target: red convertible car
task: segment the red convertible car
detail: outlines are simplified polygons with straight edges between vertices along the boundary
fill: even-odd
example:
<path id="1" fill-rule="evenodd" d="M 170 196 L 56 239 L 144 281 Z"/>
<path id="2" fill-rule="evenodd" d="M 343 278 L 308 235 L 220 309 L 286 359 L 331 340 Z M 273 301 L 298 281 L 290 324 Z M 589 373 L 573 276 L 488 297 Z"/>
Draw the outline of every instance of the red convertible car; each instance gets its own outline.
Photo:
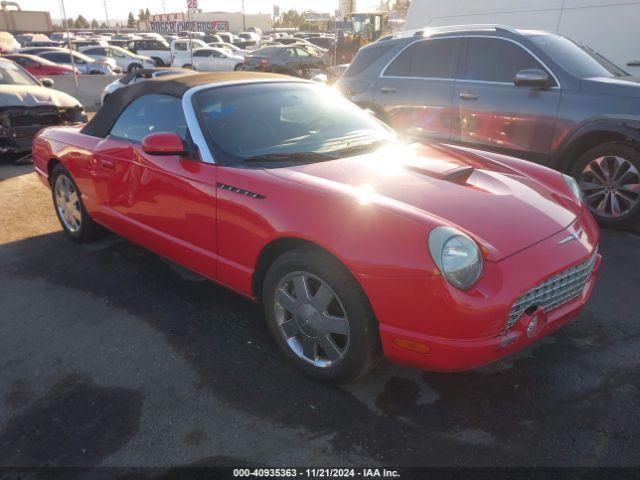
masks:
<path id="1" fill-rule="evenodd" d="M 276 75 L 249 73 L 173 75 L 121 89 L 84 127 L 54 127 L 43 130 L 34 141 L 33 155 L 36 172 L 53 193 L 53 202 L 64 231 L 77 242 L 91 241 L 108 229 L 263 304 L 267 323 L 281 349 L 296 366 L 314 377 L 333 382 L 347 382 L 367 372 L 382 353 L 392 361 L 429 370 L 452 371 L 469 369 L 492 362 L 537 340 L 565 324 L 579 313 L 591 293 L 600 261 L 598 246 L 599 233 L 574 179 L 541 166 L 510 157 L 446 145 L 403 144 L 390 129 L 325 86 Z"/>

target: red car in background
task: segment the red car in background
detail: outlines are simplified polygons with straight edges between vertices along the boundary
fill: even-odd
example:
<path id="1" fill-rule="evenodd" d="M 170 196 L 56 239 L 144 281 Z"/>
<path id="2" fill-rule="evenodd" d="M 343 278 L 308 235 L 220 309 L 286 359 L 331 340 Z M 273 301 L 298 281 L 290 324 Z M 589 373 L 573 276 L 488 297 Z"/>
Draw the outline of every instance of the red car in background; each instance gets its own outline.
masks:
<path id="1" fill-rule="evenodd" d="M 33 142 L 34 168 L 45 185 L 52 189 L 54 207 L 65 233 L 78 242 L 94 240 L 106 228 L 250 298 L 262 302 L 270 330 L 286 357 L 307 374 L 332 382 L 347 382 L 369 371 L 381 351 L 389 360 L 425 369 L 447 371 L 470 369 L 496 360 L 534 342 L 565 324 L 580 312 L 591 293 L 600 261 L 598 250 L 599 232 L 574 179 L 550 169 L 511 157 L 447 145 L 402 144 L 395 132 L 327 87 L 276 75 L 249 73 L 175 75 L 119 89 L 85 127 L 45 128 Z"/>
<path id="2" fill-rule="evenodd" d="M 9 54 L 2 57 L 13 61 L 19 65 L 32 75 L 37 76 L 72 75 L 74 70 L 71 66 L 57 64 L 43 58 L 37 56 L 24 54 Z M 80 73 L 76 68 L 76 73 Z"/>

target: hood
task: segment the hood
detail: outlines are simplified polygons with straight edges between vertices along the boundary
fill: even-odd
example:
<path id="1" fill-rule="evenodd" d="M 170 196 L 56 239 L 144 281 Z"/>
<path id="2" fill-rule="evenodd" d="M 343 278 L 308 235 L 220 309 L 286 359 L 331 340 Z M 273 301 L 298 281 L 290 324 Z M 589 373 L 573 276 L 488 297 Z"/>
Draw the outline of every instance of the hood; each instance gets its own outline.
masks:
<path id="1" fill-rule="evenodd" d="M 630 77 L 610 78 L 605 77 L 599 78 L 582 79 L 582 88 L 585 93 L 601 94 L 640 98 L 640 78 L 631 76 Z"/>
<path id="2" fill-rule="evenodd" d="M 45 106 L 53 105 L 59 107 L 72 107 L 80 105 L 79 101 L 73 97 L 67 94 L 57 90 L 40 86 L 0 85 L 0 107 L 5 107 L 20 106 L 24 107 Z"/>
<path id="3" fill-rule="evenodd" d="M 563 205 L 556 194 L 540 183 L 508 167 L 474 155 L 452 150 L 442 146 L 413 145 L 385 148 L 374 153 L 349 158 L 268 170 L 272 174 L 288 180 L 320 188 L 341 191 L 353 196 L 354 200 L 378 205 L 416 217 L 420 221 L 457 227 L 473 237 L 484 246 L 490 260 L 498 261 L 539 242 L 565 229 L 576 219 L 576 215 Z"/>

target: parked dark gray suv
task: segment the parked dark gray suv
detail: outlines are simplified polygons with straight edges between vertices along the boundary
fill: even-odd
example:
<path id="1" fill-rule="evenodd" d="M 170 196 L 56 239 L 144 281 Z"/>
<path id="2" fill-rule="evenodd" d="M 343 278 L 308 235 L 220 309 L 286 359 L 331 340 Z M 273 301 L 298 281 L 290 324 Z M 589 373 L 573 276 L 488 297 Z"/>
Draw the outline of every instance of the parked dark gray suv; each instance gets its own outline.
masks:
<path id="1" fill-rule="evenodd" d="M 356 103 L 370 110 L 398 130 L 418 138 L 461 144 L 521 157 L 567 172 L 577 178 L 592 212 L 602 225 L 624 227 L 640 222 L 640 83 L 597 53 L 562 36 L 546 32 L 517 30 L 501 26 L 478 25 L 429 29 L 386 37 L 361 49 L 338 83 L 338 88 Z"/>

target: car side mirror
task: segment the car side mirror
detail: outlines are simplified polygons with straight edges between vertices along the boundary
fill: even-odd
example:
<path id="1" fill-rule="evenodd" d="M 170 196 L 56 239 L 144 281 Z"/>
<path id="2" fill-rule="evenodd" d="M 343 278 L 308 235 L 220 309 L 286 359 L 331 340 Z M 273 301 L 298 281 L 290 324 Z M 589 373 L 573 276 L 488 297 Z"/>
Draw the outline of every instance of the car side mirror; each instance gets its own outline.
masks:
<path id="1" fill-rule="evenodd" d="M 145 137 L 142 142 L 142 150 L 149 155 L 168 156 L 175 155 L 184 156 L 188 154 L 187 150 L 183 141 L 176 133 L 154 133 Z"/>
<path id="2" fill-rule="evenodd" d="M 54 85 L 54 81 L 50 78 L 48 78 L 44 77 L 46 78 L 41 78 L 40 81 L 41 85 L 48 88 L 52 87 Z"/>
<path id="3" fill-rule="evenodd" d="M 553 81 L 546 71 L 539 69 L 525 69 L 519 71 L 516 75 L 514 81 L 515 85 L 519 87 L 535 87 L 546 88 L 553 85 Z"/>

